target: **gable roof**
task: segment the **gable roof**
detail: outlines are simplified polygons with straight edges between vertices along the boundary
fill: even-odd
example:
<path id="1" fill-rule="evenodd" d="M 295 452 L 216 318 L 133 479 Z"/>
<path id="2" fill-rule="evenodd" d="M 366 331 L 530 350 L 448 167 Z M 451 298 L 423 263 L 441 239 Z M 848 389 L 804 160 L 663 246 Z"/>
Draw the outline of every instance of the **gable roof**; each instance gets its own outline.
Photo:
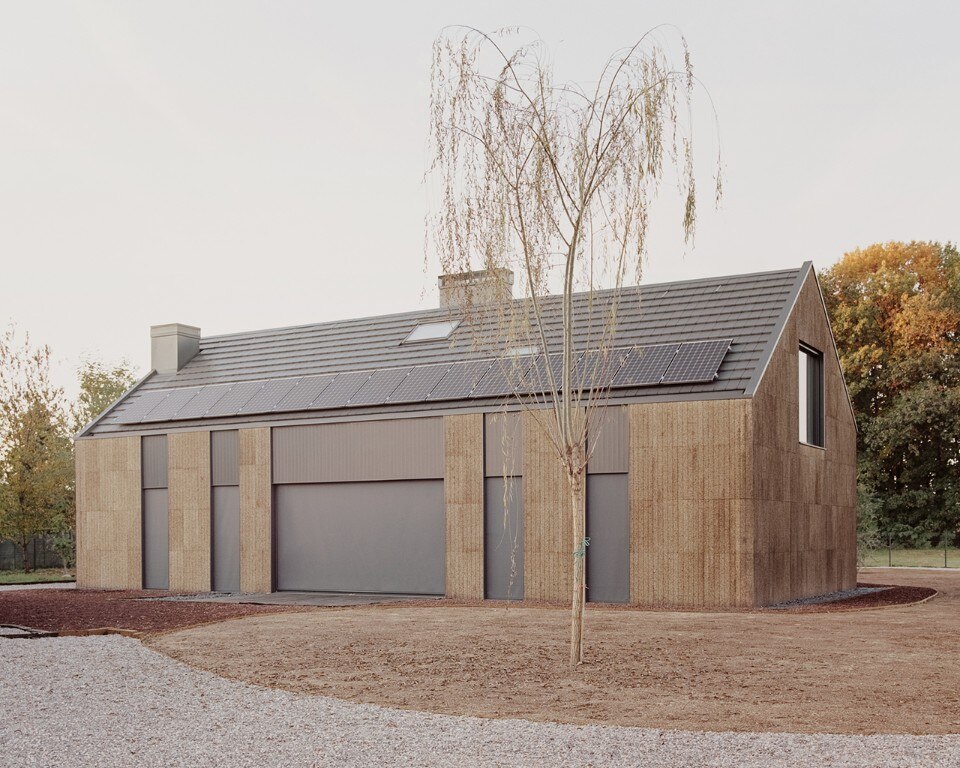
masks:
<path id="1" fill-rule="evenodd" d="M 408 413 L 447 412 L 460 409 L 487 410 L 503 401 L 503 397 L 438 403 L 395 404 L 330 410 L 251 412 L 220 418 L 176 420 L 172 411 L 169 420 L 127 424 L 139 401 L 141 406 L 159 390 L 211 387 L 222 385 L 310 376 L 487 359 L 490 353 L 476 347 L 477 333 L 461 324 L 446 340 L 413 344 L 401 343 L 417 324 L 451 319 L 450 309 L 432 309 L 413 312 L 200 338 L 200 352 L 175 374 L 150 373 L 80 433 L 80 437 L 101 434 L 242 425 Z M 628 347 L 729 338 L 732 342 L 713 382 L 627 388 L 611 392 L 610 401 L 649 402 L 684 399 L 749 397 L 766 365 L 805 278 L 813 266 L 808 261 L 801 268 L 640 286 L 621 293 L 615 346 Z M 578 348 L 588 348 L 606 314 L 590 311 L 589 294 L 575 296 L 575 310 L 579 317 Z M 560 297 L 548 297 L 544 303 L 549 345 L 560 339 Z M 610 292 L 594 294 L 592 302 L 602 301 Z"/>

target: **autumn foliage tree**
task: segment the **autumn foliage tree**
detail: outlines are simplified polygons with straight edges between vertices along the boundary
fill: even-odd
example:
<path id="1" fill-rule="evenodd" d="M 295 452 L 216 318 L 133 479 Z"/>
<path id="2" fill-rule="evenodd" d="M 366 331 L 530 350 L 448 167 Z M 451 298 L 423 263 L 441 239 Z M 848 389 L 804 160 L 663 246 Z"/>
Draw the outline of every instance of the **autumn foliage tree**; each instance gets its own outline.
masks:
<path id="1" fill-rule="evenodd" d="M 25 570 L 29 570 L 28 546 L 35 537 L 51 534 L 70 524 L 73 504 L 73 463 L 63 390 L 50 381 L 50 350 L 46 347 L 32 347 L 28 337 L 19 342 L 13 330 L 8 330 L 0 339 L 0 537 L 14 541 L 20 550 Z"/>
<path id="2" fill-rule="evenodd" d="M 916 544 L 944 534 L 955 535 L 960 527 L 960 255 L 954 245 L 925 242 L 890 242 L 852 251 L 820 277 L 858 421 L 859 435 L 861 494 L 870 498 L 882 529 L 912 538 Z"/>

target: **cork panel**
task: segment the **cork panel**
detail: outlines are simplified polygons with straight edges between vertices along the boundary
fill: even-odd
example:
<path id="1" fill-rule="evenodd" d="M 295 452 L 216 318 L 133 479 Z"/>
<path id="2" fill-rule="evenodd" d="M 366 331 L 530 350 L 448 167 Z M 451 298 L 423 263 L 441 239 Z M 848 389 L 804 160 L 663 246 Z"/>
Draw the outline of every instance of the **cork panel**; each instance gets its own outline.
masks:
<path id="1" fill-rule="evenodd" d="M 753 442 L 756 459 L 752 474 L 753 493 L 757 501 L 756 549 L 757 601 L 761 606 L 853 587 L 856 581 L 856 429 L 815 278 L 811 274 L 800 293 L 753 401 Z M 798 347 L 801 341 L 823 352 L 825 407 L 825 445 L 823 449 L 799 443 Z"/>
<path id="2" fill-rule="evenodd" d="M 747 606 L 753 605 L 754 533 L 751 462 L 752 453 L 750 401 L 732 400 L 629 405 L 631 545 L 631 602 L 638 604 L 697 608 Z"/>
<path id="3" fill-rule="evenodd" d="M 546 429 L 547 420 L 554 418 L 548 413 L 524 412 L 522 425 L 524 532 L 524 597 L 531 600 L 564 601 L 571 599 L 573 584 L 573 554 L 576 546 L 573 540 L 572 511 L 567 478 Z M 585 494 L 580 500 L 585 503 Z"/>
<path id="4" fill-rule="evenodd" d="M 211 587 L 211 480 L 210 435 L 208 431 L 170 433 L 168 437 L 169 553 L 169 575 L 170 589 L 177 591 L 209 591 Z"/>
<path id="5" fill-rule="evenodd" d="M 446 517 L 446 596 L 451 597 L 481 600 L 484 596 L 484 413 L 444 416 L 444 441 L 445 463 L 444 486 Z"/>
<path id="6" fill-rule="evenodd" d="M 271 471 L 271 437 L 270 428 L 239 429 L 240 539 L 240 584 L 242 593 L 272 592 L 272 494 Z"/>
<path id="7" fill-rule="evenodd" d="M 80 588 L 139 589 L 142 583 L 140 437 L 115 437 L 79 440 L 76 445 L 77 557 L 77 583 Z"/>

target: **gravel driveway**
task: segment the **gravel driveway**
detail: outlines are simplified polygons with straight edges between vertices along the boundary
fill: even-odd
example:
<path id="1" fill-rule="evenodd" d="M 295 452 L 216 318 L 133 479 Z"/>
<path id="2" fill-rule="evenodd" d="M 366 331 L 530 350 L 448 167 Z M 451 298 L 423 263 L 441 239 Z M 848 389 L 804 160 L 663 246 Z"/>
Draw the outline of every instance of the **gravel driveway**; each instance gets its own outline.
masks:
<path id="1" fill-rule="evenodd" d="M 226 680 L 188 667 L 144 647 L 138 641 L 115 636 L 0 641 L 0 764 L 12 766 L 68 765 L 73 766 L 410 766 L 770 766 L 793 765 L 849 766 L 960 766 L 960 736 L 934 737 L 880 736 L 869 737 L 675 732 L 645 729 L 539 724 L 515 720 L 484 720 L 393 710 L 271 690 Z"/>

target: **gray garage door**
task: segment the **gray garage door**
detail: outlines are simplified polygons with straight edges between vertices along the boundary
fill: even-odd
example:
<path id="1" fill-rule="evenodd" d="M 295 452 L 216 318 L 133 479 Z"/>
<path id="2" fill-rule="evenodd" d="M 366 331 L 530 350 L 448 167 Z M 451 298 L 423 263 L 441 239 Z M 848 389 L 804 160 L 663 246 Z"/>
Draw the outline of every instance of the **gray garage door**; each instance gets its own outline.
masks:
<path id="1" fill-rule="evenodd" d="M 443 480 L 404 480 L 397 481 L 279 485 L 275 489 L 276 577 L 278 590 L 387 593 L 440 595 L 444 593 L 445 573 L 445 522 Z"/>
<path id="2" fill-rule="evenodd" d="M 489 599 L 511 600 L 522 600 L 524 595 L 524 540 L 522 490 L 522 478 L 487 477 L 485 481 L 484 520 L 484 581 L 485 597 Z"/>
<path id="3" fill-rule="evenodd" d="M 587 534 L 590 540 L 586 558 L 587 600 L 593 602 L 625 603 L 629 601 L 630 529 L 627 474 L 593 474 L 588 476 L 587 487 Z"/>
<path id="4" fill-rule="evenodd" d="M 160 589 L 165 590 L 169 588 L 168 492 L 166 488 L 151 488 L 143 490 L 142 528 L 143 546 L 142 553 L 143 585 L 144 589 Z"/>

